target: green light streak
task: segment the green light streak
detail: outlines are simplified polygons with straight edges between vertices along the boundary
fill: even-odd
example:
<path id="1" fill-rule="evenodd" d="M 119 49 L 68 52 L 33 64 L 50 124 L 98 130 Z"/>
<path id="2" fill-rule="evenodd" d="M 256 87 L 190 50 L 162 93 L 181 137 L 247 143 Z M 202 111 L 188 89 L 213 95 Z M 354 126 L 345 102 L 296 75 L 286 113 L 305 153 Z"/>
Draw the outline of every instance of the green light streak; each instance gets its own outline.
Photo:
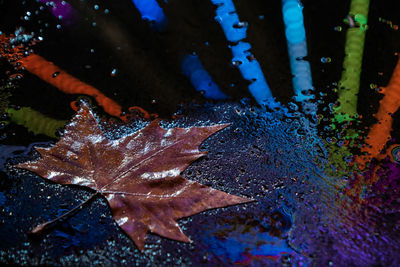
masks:
<path id="1" fill-rule="evenodd" d="M 346 34 L 345 55 L 343 66 L 343 70 L 341 79 L 339 83 L 338 94 L 338 100 L 340 104 L 335 110 L 335 121 L 340 122 L 353 120 L 357 113 L 357 105 L 360 83 L 360 79 L 366 31 L 367 29 L 367 22 L 369 7 L 369 0 L 351 0 L 349 15 L 354 18 L 355 23 L 357 27 L 352 27 L 348 29 Z"/>
<path id="2" fill-rule="evenodd" d="M 19 125 L 23 126 L 35 134 L 43 134 L 53 138 L 58 138 L 56 135 L 57 130 L 64 127 L 67 121 L 61 120 L 57 120 L 46 116 L 28 107 L 23 107 L 17 110 L 11 108 L 7 108 L 6 111 L 10 117 L 11 121 Z"/>

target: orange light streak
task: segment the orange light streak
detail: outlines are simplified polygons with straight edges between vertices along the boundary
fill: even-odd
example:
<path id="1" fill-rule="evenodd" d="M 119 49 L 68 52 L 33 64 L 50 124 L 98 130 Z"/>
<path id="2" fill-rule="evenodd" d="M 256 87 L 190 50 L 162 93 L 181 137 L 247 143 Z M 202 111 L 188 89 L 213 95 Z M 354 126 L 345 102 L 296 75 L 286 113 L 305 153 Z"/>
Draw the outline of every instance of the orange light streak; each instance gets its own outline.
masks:
<path id="1" fill-rule="evenodd" d="M 361 169 L 365 168 L 366 164 L 373 158 L 382 159 L 387 155 L 381 153 L 383 150 L 387 142 L 391 137 L 393 119 L 392 115 L 399 109 L 400 105 L 400 58 L 399 58 L 390 80 L 386 87 L 381 87 L 381 92 L 384 96 L 379 103 L 380 104 L 378 112 L 374 115 L 378 121 L 377 123 L 372 126 L 365 141 L 365 144 L 360 151 L 367 153 L 366 155 L 359 156 L 356 158 L 356 162 Z"/>
<path id="2" fill-rule="evenodd" d="M 83 82 L 69 74 L 51 62 L 36 54 L 32 54 L 23 58 L 18 61 L 24 69 L 37 76 L 41 79 L 57 88 L 61 91 L 68 94 L 83 94 L 92 96 L 103 109 L 109 114 L 119 118 L 124 121 L 126 121 L 126 115 L 122 115 L 122 109 L 120 105 L 106 96 L 96 88 Z"/>

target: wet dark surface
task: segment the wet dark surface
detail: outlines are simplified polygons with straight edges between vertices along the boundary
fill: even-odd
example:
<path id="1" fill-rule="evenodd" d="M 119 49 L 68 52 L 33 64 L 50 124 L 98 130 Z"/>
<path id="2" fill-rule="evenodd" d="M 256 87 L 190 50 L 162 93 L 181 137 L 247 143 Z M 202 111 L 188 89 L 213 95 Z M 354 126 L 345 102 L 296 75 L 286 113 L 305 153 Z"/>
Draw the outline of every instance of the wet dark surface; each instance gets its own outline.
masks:
<path id="1" fill-rule="evenodd" d="M 308 258 L 296 253 L 286 243 L 288 232 L 293 222 L 293 215 L 297 208 L 298 196 L 308 195 L 311 189 L 305 181 L 307 175 L 311 176 L 313 170 L 318 171 L 317 165 L 311 162 L 303 154 L 309 154 L 299 144 L 305 145 L 306 140 L 290 133 L 294 126 L 287 123 L 267 121 L 277 115 L 266 118 L 259 117 L 243 106 L 222 105 L 214 108 L 198 108 L 185 112 L 186 116 L 172 124 L 166 123 L 164 127 L 203 125 L 225 122 L 233 123 L 229 128 L 209 138 L 200 148 L 210 152 L 206 157 L 197 161 L 185 170 L 184 177 L 233 194 L 246 196 L 258 199 L 257 203 L 237 206 L 209 211 L 181 220 L 180 224 L 185 233 L 194 241 L 191 245 L 150 235 L 144 252 L 140 253 L 129 238 L 117 227 L 113 220 L 106 201 L 102 198 L 96 199 L 69 219 L 57 224 L 42 235 L 35 238 L 26 234 L 32 226 L 51 219 L 77 205 L 90 195 L 89 191 L 78 187 L 57 185 L 24 171 L 14 169 L 10 166 L 36 156 L 29 153 L 15 156 L 7 162 L 2 181 L 4 198 L 2 217 L 2 237 L 8 241 L 1 244 L 3 262 L 23 264 L 69 264 L 74 262 L 85 265 L 89 263 L 110 264 L 118 264 L 122 258 L 125 264 L 184 264 L 207 265 L 222 262 L 227 265 L 246 260 L 246 256 L 241 256 L 250 249 L 255 250 L 264 244 L 271 244 L 276 246 L 271 259 L 261 259 L 261 263 L 279 264 L 280 252 L 296 261 L 307 262 Z M 223 240 L 239 240 L 248 239 L 241 248 Z M 114 138 L 127 133 L 132 129 L 126 128 L 111 134 Z M 292 156 L 293 148 L 306 163 Z M 234 247 L 239 250 L 232 258 L 230 250 Z M 263 255 L 269 250 L 265 248 L 258 253 Z"/>

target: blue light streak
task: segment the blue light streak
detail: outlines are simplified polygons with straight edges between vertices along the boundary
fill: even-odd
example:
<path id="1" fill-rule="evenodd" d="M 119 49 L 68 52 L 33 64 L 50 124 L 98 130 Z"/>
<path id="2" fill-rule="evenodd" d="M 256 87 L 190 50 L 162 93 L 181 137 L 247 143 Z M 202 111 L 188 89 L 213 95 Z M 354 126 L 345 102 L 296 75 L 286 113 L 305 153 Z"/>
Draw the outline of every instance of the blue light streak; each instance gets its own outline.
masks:
<path id="1" fill-rule="evenodd" d="M 233 54 L 232 64 L 238 67 L 244 79 L 250 81 L 249 90 L 252 95 L 258 104 L 267 106 L 271 108 L 280 107 L 279 103 L 275 102 L 271 91 L 266 81 L 261 68 L 258 62 L 255 58 L 249 51 L 252 48 L 250 44 L 241 40 L 246 39 L 247 24 L 240 21 L 233 3 L 232 0 L 211 0 L 211 2 L 217 6 L 216 15 L 215 19 L 221 26 L 228 41 L 234 44 L 230 46 Z"/>
<path id="2" fill-rule="evenodd" d="M 186 55 L 182 62 L 182 68 L 183 74 L 189 78 L 192 84 L 196 89 L 198 91 L 204 93 L 204 97 L 209 99 L 220 100 L 227 99 L 227 96 L 221 91 L 216 83 L 212 79 L 212 78 L 204 68 L 200 60 L 197 55 Z"/>
<path id="3" fill-rule="evenodd" d="M 156 0 L 132 0 L 133 3 L 136 7 L 140 13 L 142 17 L 142 19 L 147 20 L 152 23 L 154 23 L 153 26 L 158 30 L 162 30 L 166 27 L 167 21 L 167 20 L 162 8 L 159 5 Z"/>
<path id="4" fill-rule="evenodd" d="M 303 59 L 307 56 L 307 43 L 302 10 L 303 8 L 299 0 L 282 0 L 282 6 L 283 18 L 285 26 L 285 33 L 287 41 L 288 51 L 290 61 L 291 71 L 293 76 L 292 80 L 295 94 L 294 99 L 299 102 L 303 102 L 308 101 L 314 98 L 314 95 L 310 93 L 314 88 L 312 84 L 312 79 L 311 70 L 309 62 Z M 308 104 L 309 107 L 315 111 L 315 107 L 313 108 Z"/>

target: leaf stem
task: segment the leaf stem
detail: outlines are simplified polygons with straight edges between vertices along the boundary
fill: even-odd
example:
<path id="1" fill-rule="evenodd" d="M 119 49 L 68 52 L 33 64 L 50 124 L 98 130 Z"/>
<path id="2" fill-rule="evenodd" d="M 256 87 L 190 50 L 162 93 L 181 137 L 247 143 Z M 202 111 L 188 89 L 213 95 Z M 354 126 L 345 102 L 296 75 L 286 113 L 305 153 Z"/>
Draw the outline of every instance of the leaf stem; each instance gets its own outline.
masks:
<path id="1" fill-rule="evenodd" d="M 87 199 L 72 209 L 60 216 L 59 216 L 56 218 L 47 222 L 41 224 L 33 228 L 29 233 L 32 234 L 39 234 L 44 230 L 50 225 L 70 215 L 75 211 L 86 204 L 99 194 L 99 192 L 96 192 L 93 194 Z"/>

